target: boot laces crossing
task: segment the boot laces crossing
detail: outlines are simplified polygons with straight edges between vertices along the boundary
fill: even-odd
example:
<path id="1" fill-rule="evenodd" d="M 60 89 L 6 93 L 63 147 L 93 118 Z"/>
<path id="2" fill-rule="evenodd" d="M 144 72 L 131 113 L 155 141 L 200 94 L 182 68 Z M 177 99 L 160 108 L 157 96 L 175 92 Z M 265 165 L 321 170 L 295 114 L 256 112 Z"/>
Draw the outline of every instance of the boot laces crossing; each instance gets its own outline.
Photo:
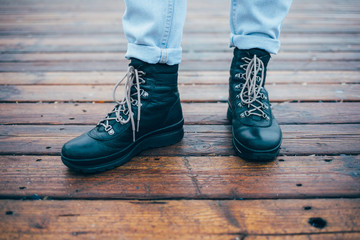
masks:
<path id="1" fill-rule="evenodd" d="M 241 88 L 241 92 L 236 97 L 241 99 L 241 103 L 239 105 L 247 106 L 248 110 L 242 113 L 241 113 L 240 117 L 248 117 L 251 115 L 255 115 L 264 118 L 268 120 L 269 116 L 262 110 L 268 108 L 268 106 L 260 100 L 267 99 L 266 95 L 261 92 L 264 80 L 264 72 L 265 66 L 261 59 L 254 55 L 252 59 L 245 57 L 241 59 L 246 63 L 240 66 L 240 67 L 245 70 L 245 74 L 240 74 L 240 77 L 244 79 L 246 82 L 235 86 L 235 88 Z"/>
<path id="2" fill-rule="evenodd" d="M 145 83 L 145 80 L 141 77 L 145 75 L 144 71 L 139 71 L 132 66 L 130 66 L 127 72 L 123 78 L 118 81 L 114 87 L 112 95 L 113 99 L 116 104 L 112 111 L 96 125 L 100 126 L 104 126 L 105 130 L 109 135 L 113 135 L 115 132 L 109 121 L 114 120 L 122 124 L 127 124 L 130 120 L 133 134 L 133 141 L 135 142 L 136 139 L 135 134 L 139 131 L 141 111 L 141 96 L 147 96 L 148 94 L 145 90 L 140 88 L 140 85 Z M 116 98 L 116 93 L 117 89 L 120 85 L 125 79 L 125 94 L 124 98 L 119 102 Z M 137 106 L 137 121 L 135 124 L 134 113 L 131 106 Z M 136 91 L 132 93 L 132 88 L 134 87 Z"/>

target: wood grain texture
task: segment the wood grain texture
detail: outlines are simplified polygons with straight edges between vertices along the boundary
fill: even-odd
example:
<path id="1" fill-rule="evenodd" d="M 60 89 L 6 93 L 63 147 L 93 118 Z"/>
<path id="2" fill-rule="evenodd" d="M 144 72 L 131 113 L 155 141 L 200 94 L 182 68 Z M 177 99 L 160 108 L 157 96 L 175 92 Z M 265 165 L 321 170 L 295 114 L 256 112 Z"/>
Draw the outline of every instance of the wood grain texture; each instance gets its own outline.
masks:
<path id="1" fill-rule="evenodd" d="M 360 197 L 360 187 L 359 183 L 360 169 L 360 156 L 282 156 L 273 162 L 257 163 L 245 161 L 236 156 L 220 157 L 211 156 L 191 157 L 184 156 L 178 157 L 159 156 L 149 157 L 137 157 L 124 165 L 110 171 L 98 174 L 86 175 L 73 172 L 63 165 L 59 156 L 48 156 L 0 156 L 1 175 L 0 180 L 0 198 L 31 198 L 35 194 L 42 198 L 46 196 L 58 199 L 250 199 L 291 198 Z"/>
<path id="2" fill-rule="evenodd" d="M 342 232 L 360 232 L 359 220 L 359 199 L 319 199 L 317 200 L 267 200 L 245 201 L 119 201 L 28 201 L 21 202 L 8 200 L 0 201 L 2 223 L 0 229 L 4 236 L 9 238 L 14 236 L 23 239 L 31 236 L 40 239 L 48 239 L 60 235 L 67 239 L 76 236 L 82 238 L 100 237 L 110 239 L 135 239 L 149 238 L 154 239 L 192 239 L 197 238 L 214 239 L 239 239 L 248 235 L 258 235 L 263 236 L 281 234 L 289 235 L 304 234 L 325 234 L 329 232 L 337 233 Z M 323 219 L 327 224 L 322 230 L 309 225 L 309 220 L 314 217 Z M 12 215 L 5 215 L 4 212 L 12 211 Z M 311 207 L 311 210 L 304 210 L 304 207 Z"/>
<path id="3" fill-rule="evenodd" d="M 55 86 L 27 85 L 24 86 L 4 85 L 0 87 L 0 101 L 5 102 L 28 102 L 51 101 L 63 101 L 90 102 L 94 101 L 101 102 L 112 102 L 112 92 L 113 86 L 105 85 L 83 86 L 68 86 L 59 85 Z M 292 85 L 271 85 L 267 86 L 270 96 L 270 100 L 278 102 L 289 101 L 360 101 L 360 85 L 356 84 L 340 85 L 324 85 L 320 84 L 306 85 L 301 85 L 296 84 Z M 179 86 L 180 95 L 183 102 L 208 102 L 227 101 L 228 97 L 228 85 L 203 85 L 193 86 L 187 85 Z"/>
<path id="4" fill-rule="evenodd" d="M 146 151 L 122 166 L 104 173 L 89 175 L 77 174 L 69 170 L 62 164 L 59 154 L 64 142 L 88 130 L 113 107 L 111 96 L 113 85 L 126 73 L 128 62 L 124 57 L 127 41 L 123 33 L 121 17 L 126 5 L 121 0 L 64 0 L 60 1 L 38 0 L 0 0 L 0 239 L 211 239 L 256 240 L 360 239 L 360 187 L 359 183 L 360 169 L 360 84 L 360 42 L 360 1 L 308 0 L 294 1 L 288 17 L 284 21 L 281 36 L 282 47 L 278 55 L 272 56 L 267 77 L 267 86 L 275 115 L 282 127 L 284 136 L 281 154 L 275 161 L 262 163 L 247 162 L 236 156 L 231 143 L 231 127 L 226 119 L 228 72 L 232 55 L 229 45 L 229 1 L 209 0 L 205 4 L 200 0 L 188 1 L 188 10 L 182 43 L 183 57 L 180 67 L 179 83 L 185 120 L 185 139 L 174 146 Z"/>
<path id="5" fill-rule="evenodd" d="M 0 103 L 0 124 L 53 124 L 94 125 L 101 119 L 114 107 L 114 103 L 18 103 Z M 324 102 L 320 103 L 293 103 L 286 102 L 282 103 L 272 103 L 272 109 L 273 113 L 280 124 L 314 124 L 359 123 L 360 119 L 360 102 L 328 103 Z M 219 125 L 217 124 L 228 125 L 229 123 L 226 117 L 226 113 L 228 105 L 227 103 L 182 103 L 183 114 L 186 124 Z"/>
<path id="6" fill-rule="evenodd" d="M 280 152 L 281 155 L 309 155 L 316 154 L 320 155 L 333 154 L 360 154 L 360 129 L 357 124 L 317 125 L 312 125 L 282 125 L 283 137 L 282 146 Z M 65 142 L 91 129 L 93 126 L 58 125 L 54 126 L 48 125 L 44 126 L 38 125 L 0 125 L 0 152 L 3 154 L 14 154 L 59 155 L 62 147 Z M 184 139 L 180 142 L 172 146 L 144 151 L 143 156 L 155 155 L 168 156 L 186 156 L 217 155 L 224 156 L 235 155 L 232 144 L 231 126 L 215 125 L 186 125 Z"/>
<path id="7" fill-rule="evenodd" d="M 0 72 L 25 72 L 42 71 L 46 72 L 61 71 L 119 71 L 127 71 L 129 60 L 122 59 L 117 61 L 88 61 L 84 59 L 80 61 L 40 61 L 18 62 L 1 62 L 0 67 Z M 343 64 L 343 61 L 339 60 L 330 61 L 300 60 L 286 61 L 288 60 L 274 60 L 269 63 L 268 68 L 270 70 L 301 71 L 309 71 L 313 70 L 326 71 L 359 71 L 360 68 L 357 60 L 350 60 Z M 230 51 L 228 54 L 228 59 L 212 60 L 204 60 L 200 59 L 194 60 L 190 59 L 182 61 L 181 65 L 179 67 L 180 71 L 225 71 L 229 70 L 232 55 Z"/>
<path id="8" fill-rule="evenodd" d="M 91 72 L 2 72 L 0 75 L 0 84 L 3 85 L 109 85 L 113 86 L 118 81 L 125 75 L 125 71 L 118 71 L 96 72 Z M 305 85 L 314 83 L 321 84 L 360 84 L 360 73 L 356 71 L 268 71 L 266 79 L 266 85 L 279 84 L 301 84 Z M 209 84 L 228 84 L 228 71 L 180 71 L 178 80 L 180 85 Z"/>
<path id="9" fill-rule="evenodd" d="M 44 53 L 55 52 L 59 53 L 100 52 L 111 52 L 119 54 L 126 51 L 127 40 L 122 32 L 114 34 L 76 34 L 78 33 L 63 35 L 59 38 L 57 34 L 28 35 L 26 38 L 16 35 L 4 35 L 0 40 L 0 50 L 4 53 Z M 342 52 L 358 52 L 360 48 L 360 44 L 357 40 L 360 33 L 339 33 L 335 34 L 307 33 L 283 33 L 281 35 L 282 45 L 278 57 L 282 54 L 291 52 L 294 59 L 298 53 L 315 54 L 318 52 L 323 53 L 333 52 L 336 56 L 337 51 Z M 182 46 L 184 54 L 191 52 L 209 52 L 209 48 L 215 55 L 219 52 L 229 51 L 228 44 L 229 40 L 227 34 L 213 32 L 213 33 L 192 32 L 183 36 Z M 4 19 L 4 21 L 10 21 L 10 17 L 20 18 L 18 16 L 8 15 L 8 19 Z M 29 15 L 20 14 L 22 18 Z M 332 58 L 326 60 L 328 61 L 332 59 Z M 49 16 L 45 15 L 44 18 Z"/>

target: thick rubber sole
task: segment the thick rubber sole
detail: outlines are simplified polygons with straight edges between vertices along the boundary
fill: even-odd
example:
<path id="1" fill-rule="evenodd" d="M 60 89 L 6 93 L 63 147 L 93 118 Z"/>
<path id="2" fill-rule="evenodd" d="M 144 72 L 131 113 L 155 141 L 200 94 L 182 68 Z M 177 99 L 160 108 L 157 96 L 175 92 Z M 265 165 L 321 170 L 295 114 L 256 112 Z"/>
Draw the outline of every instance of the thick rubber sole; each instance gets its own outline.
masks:
<path id="1" fill-rule="evenodd" d="M 76 162 L 76 159 L 73 160 L 65 157 L 62 154 L 61 158 L 63 163 L 69 168 L 73 170 L 78 172 L 89 173 L 96 173 L 101 172 L 115 168 L 131 160 L 135 156 L 144 150 L 149 149 L 168 146 L 172 145 L 181 141 L 184 135 L 183 126 L 181 128 L 167 132 L 163 132 L 156 134 L 152 134 L 142 139 L 137 142 L 135 142 L 130 151 L 129 151 L 124 155 L 109 162 L 103 164 L 89 165 L 77 165 L 73 163 Z"/>
<path id="2" fill-rule="evenodd" d="M 275 159 L 278 155 L 280 150 L 281 142 L 281 140 L 279 145 L 272 149 L 262 150 L 258 150 L 249 148 L 245 146 L 239 141 L 234 137 L 232 141 L 234 149 L 236 151 L 237 155 L 241 157 L 242 159 L 250 161 L 271 161 Z M 230 108 L 228 108 L 227 114 L 227 118 L 230 122 L 231 124 L 232 118 L 232 112 Z"/>

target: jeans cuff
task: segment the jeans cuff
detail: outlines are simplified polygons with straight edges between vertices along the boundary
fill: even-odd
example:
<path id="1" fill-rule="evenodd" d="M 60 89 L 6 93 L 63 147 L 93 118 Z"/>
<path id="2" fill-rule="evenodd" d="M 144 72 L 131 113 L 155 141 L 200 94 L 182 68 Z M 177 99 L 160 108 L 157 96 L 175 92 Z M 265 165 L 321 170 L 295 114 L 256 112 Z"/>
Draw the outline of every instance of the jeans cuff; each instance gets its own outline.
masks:
<path id="1" fill-rule="evenodd" d="M 230 47 L 236 47 L 239 49 L 246 49 L 257 48 L 262 49 L 270 53 L 275 54 L 279 51 L 280 47 L 280 41 L 276 39 L 273 39 L 260 36 L 248 35 L 239 35 L 231 34 Z"/>
<path id="2" fill-rule="evenodd" d="M 161 63 L 171 65 L 179 64 L 181 61 L 182 49 L 180 48 L 161 48 L 153 46 L 149 46 L 133 44 L 134 43 L 128 43 L 127 53 L 126 53 L 125 57 L 128 59 L 132 58 L 136 58 L 145 62 L 152 64 Z"/>

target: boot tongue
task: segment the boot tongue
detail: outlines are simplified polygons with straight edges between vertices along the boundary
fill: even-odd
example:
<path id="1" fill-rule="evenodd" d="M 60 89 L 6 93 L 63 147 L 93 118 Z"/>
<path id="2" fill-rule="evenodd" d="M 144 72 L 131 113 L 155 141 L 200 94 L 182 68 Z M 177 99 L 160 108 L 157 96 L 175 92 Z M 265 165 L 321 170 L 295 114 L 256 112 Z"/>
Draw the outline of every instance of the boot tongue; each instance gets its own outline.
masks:
<path id="1" fill-rule="evenodd" d="M 238 77 L 240 76 L 244 76 L 246 71 L 243 69 L 239 68 L 240 65 L 247 64 L 241 59 L 247 57 L 245 58 L 252 59 L 256 54 L 256 57 L 260 59 L 263 63 L 265 68 L 264 79 L 262 86 L 263 87 L 265 83 L 266 69 L 268 63 L 270 59 L 270 54 L 264 50 L 256 48 L 251 49 L 247 50 L 242 50 L 235 48 L 234 51 L 234 57 L 238 60 L 235 62 L 233 62 L 232 66 L 233 68 L 231 73 L 234 77 L 235 76 L 232 80 L 235 84 L 245 83 L 246 81 L 247 80 L 242 77 Z M 247 118 L 257 121 L 261 121 L 262 117 L 253 114 Z M 257 107 L 261 107 L 261 104 L 256 101 L 255 100 L 252 104 Z M 247 110 L 249 110 L 253 109 L 253 107 L 251 107 Z M 239 93 L 237 94 L 240 94 L 241 89 L 239 89 Z M 258 76 L 262 75 L 258 72 Z"/>

